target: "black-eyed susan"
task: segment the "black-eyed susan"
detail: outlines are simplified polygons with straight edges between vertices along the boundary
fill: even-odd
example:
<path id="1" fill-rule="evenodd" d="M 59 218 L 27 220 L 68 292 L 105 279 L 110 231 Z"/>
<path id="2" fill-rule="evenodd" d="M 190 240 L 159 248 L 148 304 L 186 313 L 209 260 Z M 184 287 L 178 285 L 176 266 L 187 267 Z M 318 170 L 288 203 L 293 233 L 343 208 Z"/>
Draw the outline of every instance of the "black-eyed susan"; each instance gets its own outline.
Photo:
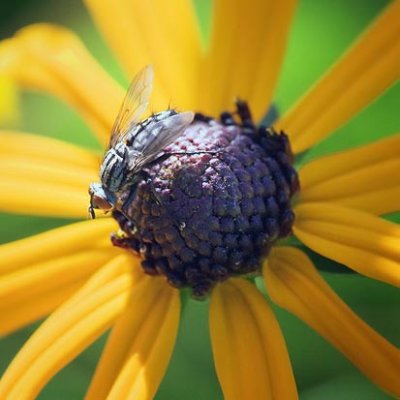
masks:
<path id="1" fill-rule="evenodd" d="M 190 1 L 165 2 L 86 1 L 88 8 L 130 76 L 146 64 L 154 64 L 156 77 L 153 105 L 155 110 L 163 110 L 171 97 L 181 110 L 193 110 L 202 113 L 174 145 L 186 153 L 208 150 L 209 154 L 179 154 L 154 164 L 149 172 L 155 186 L 154 190 L 145 181 L 132 201 L 131 215 L 113 213 L 125 234 L 115 237 L 113 242 L 128 249 L 112 246 L 108 236 L 118 228 L 113 217 L 82 221 L 0 247 L 1 333 L 6 334 L 45 316 L 50 315 L 18 353 L 0 382 L 0 398 L 33 399 L 53 375 L 108 329 L 112 330 L 87 394 L 88 399 L 117 398 L 152 399 L 168 365 L 179 324 L 181 300 L 176 286 L 205 287 L 210 293 L 210 330 L 217 374 L 226 399 L 288 399 L 297 398 L 295 383 L 282 334 L 270 307 L 250 280 L 242 278 L 261 271 L 269 294 L 276 303 L 298 316 L 345 354 L 369 379 L 388 392 L 400 397 L 400 351 L 361 320 L 330 290 L 303 251 L 275 241 L 291 232 L 308 247 L 367 276 L 394 285 L 399 285 L 399 227 L 376 216 L 398 210 L 400 189 L 398 174 L 400 139 L 397 135 L 360 148 L 312 161 L 299 169 L 299 191 L 286 137 L 265 129 L 253 127 L 246 118 L 238 125 L 226 114 L 219 123 L 214 117 L 229 108 L 236 96 L 247 101 L 256 120 L 260 120 L 271 101 L 281 63 L 295 1 L 239 3 L 234 7 L 228 0 L 215 3 L 211 42 L 208 51 L 202 51 Z M 287 132 L 294 154 L 305 151 L 338 127 L 398 79 L 400 54 L 399 27 L 400 1 L 392 2 L 338 62 L 289 112 L 276 122 L 276 129 Z M 81 112 L 104 146 L 108 144 L 110 131 L 124 92 L 100 67 L 73 33 L 57 26 L 39 24 L 28 27 L 0 45 L 0 66 L 23 87 L 40 89 L 60 97 Z M 70 144 L 26 133 L 2 132 L 1 146 L 0 209 L 14 213 L 86 218 L 89 199 L 86 188 L 97 179 L 101 156 Z M 149 195 L 152 189 L 161 194 L 161 202 Z"/>

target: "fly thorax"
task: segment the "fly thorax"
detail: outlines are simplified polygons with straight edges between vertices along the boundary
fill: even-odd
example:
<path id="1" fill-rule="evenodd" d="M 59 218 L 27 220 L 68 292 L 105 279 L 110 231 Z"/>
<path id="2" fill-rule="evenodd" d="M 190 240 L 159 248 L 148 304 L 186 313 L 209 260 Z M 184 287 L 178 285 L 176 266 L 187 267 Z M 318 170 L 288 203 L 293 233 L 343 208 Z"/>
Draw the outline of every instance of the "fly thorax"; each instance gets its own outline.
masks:
<path id="1" fill-rule="evenodd" d="M 116 192 L 123 186 L 127 168 L 126 158 L 125 154 L 127 153 L 125 144 L 121 143 L 114 148 L 109 149 L 105 155 L 103 161 L 100 171 L 100 176 L 102 184 L 112 192 Z"/>
<path id="2" fill-rule="evenodd" d="M 164 127 L 163 121 L 167 121 L 169 117 L 177 114 L 176 111 L 171 109 L 154 114 L 149 117 L 136 126 L 135 130 L 131 132 L 130 138 L 127 141 L 127 145 L 130 149 L 135 151 L 142 152 L 149 142 L 153 140 L 159 133 Z"/>

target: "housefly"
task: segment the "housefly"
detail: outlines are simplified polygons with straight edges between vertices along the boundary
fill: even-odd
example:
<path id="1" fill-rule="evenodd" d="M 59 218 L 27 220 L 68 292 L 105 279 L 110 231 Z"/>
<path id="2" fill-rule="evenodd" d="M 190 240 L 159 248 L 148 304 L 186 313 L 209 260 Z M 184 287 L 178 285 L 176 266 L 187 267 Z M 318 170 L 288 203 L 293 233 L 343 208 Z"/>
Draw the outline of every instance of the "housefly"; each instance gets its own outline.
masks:
<path id="1" fill-rule="evenodd" d="M 95 209 L 100 209 L 106 211 L 112 210 L 118 201 L 119 195 L 128 188 L 133 187 L 146 177 L 142 169 L 161 157 L 163 149 L 174 142 L 192 122 L 194 118 L 194 112 L 183 112 L 179 113 L 174 110 L 168 110 L 157 113 L 141 121 L 141 117 L 147 108 L 152 90 L 153 74 L 153 66 L 145 66 L 135 77 L 130 86 L 114 124 L 108 149 L 105 154 L 100 169 L 100 183 L 91 183 L 89 187 L 90 203 L 88 210 L 91 217 L 95 218 Z"/>

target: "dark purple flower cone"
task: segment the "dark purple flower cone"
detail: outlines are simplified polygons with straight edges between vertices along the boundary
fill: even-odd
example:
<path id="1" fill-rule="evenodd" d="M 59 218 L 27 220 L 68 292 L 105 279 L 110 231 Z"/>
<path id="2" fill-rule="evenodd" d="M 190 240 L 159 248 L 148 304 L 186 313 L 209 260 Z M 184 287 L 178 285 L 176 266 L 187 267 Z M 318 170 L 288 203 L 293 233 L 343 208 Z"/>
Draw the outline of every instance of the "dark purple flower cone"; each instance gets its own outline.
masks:
<path id="1" fill-rule="evenodd" d="M 290 203 L 291 197 L 298 188 L 297 174 L 291 165 L 292 159 L 287 136 L 262 127 L 256 128 L 248 121 L 242 119 L 242 125 L 235 124 L 230 114 L 223 114 L 221 122 L 198 115 L 195 121 L 173 145 L 166 149 L 167 155 L 160 158 L 146 169 L 149 179 L 140 183 L 136 191 L 126 190 L 121 198 L 122 208 L 113 212 L 124 234 L 113 234 L 112 241 L 116 245 L 132 249 L 143 257 L 142 265 L 146 273 L 154 275 L 165 275 L 169 283 L 177 288 L 190 287 L 195 298 L 204 296 L 216 282 L 232 276 L 243 275 L 259 271 L 262 257 L 267 255 L 272 245 L 278 238 L 286 236 L 290 233 L 294 217 Z"/>

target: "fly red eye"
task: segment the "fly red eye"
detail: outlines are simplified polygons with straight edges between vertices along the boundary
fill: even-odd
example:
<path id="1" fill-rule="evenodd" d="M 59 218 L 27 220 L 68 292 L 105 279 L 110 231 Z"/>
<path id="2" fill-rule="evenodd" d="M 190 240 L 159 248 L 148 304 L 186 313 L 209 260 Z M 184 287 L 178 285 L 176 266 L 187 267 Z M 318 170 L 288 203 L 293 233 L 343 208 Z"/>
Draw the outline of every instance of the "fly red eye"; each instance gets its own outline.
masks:
<path id="1" fill-rule="evenodd" d="M 93 207 L 98 209 L 105 210 L 110 210 L 112 207 L 112 205 L 104 198 L 95 194 L 92 197 L 92 203 Z"/>

